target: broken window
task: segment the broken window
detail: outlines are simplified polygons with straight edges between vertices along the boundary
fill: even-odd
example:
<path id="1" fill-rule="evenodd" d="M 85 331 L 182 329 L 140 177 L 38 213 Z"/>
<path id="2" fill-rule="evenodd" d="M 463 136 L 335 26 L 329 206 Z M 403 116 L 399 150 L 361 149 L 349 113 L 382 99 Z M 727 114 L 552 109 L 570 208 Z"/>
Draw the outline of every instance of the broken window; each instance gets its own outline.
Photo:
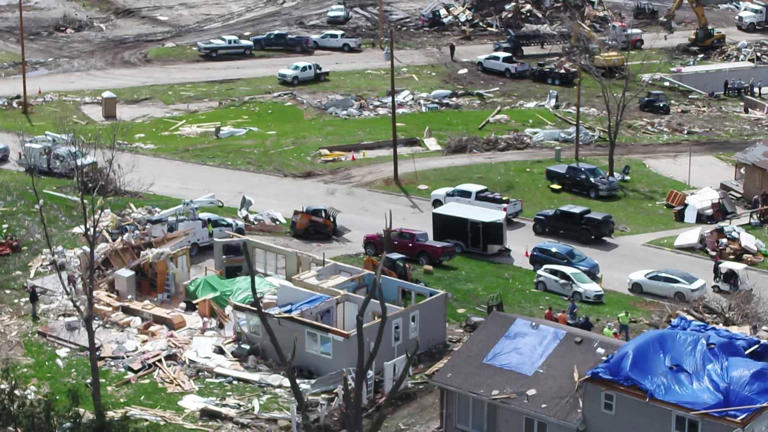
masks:
<path id="1" fill-rule="evenodd" d="M 402 342 L 402 320 L 399 318 L 392 322 L 392 344 L 394 348 Z"/>
<path id="2" fill-rule="evenodd" d="M 261 322 L 258 316 L 247 314 L 246 317 L 246 332 L 251 334 L 257 337 L 261 337 L 262 333 L 261 328 L 262 330 Z"/>
<path id="3" fill-rule="evenodd" d="M 418 337 L 419 333 L 419 312 L 418 310 L 411 313 L 409 317 L 409 338 L 414 338 Z"/>

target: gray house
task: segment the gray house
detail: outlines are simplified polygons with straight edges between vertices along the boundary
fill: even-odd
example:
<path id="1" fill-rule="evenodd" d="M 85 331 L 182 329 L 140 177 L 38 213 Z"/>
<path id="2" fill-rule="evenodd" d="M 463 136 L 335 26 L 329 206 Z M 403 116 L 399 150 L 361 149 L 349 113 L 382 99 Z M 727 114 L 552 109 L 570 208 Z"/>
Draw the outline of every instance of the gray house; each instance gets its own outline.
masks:
<path id="1" fill-rule="evenodd" d="M 349 265 L 328 261 L 324 266 L 319 258 L 249 239 L 245 242 L 252 250 L 251 254 L 259 270 L 277 285 L 276 295 L 263 297 L 262 304 L 284 352 L 291 353 L 295 349 L 294 365 L 319 376 L 356 366 L 358 340 L 356 317 L 367 292 L 372 289 L 375 277 L 374 273 Z M 382 301 L 387 311 L 383 340 L 374 365 L 375 372 L 381 372 L 385 362 L 390 362 L 412 351 L 417 344 L 421 353 L 444 343 L 446 339 L 446 312 L 447 294 L 438 290 L 392 278 L 381 276 L 381 297 L 370 302 L 365 312 L 363 330 L 365 345 L 370 348 L 374 342 L 382 319 Z M 276 354 L 254 308 L 246 304 L 232 303 L 237 326 L 250 342 L 258 346 L 262 356 L 274 360 Z M 242 239 L 237 242 L 222 241 L 214 245 L 218 270 L 243 268 L 243 259 L 232 246 L 244 244 Z M 225 255 L 227 249 L 234 254 Z"/>
<path id="2" fill-rule="evenodd" d="M 442 431 L 486 432 L 505 431 L 538 432 L 569 432 L 584 431 L 585 424 L 581 410 L 582 391 L 577 382 L 586 372 L 622 345 L 621 341 L 548 321 L 495 312 L 471 335 L 468 340 L 432 378 L 432 382 L 439 387 Z M 632 429 L 613 429 L 612 432 L 627 430 Z"/>

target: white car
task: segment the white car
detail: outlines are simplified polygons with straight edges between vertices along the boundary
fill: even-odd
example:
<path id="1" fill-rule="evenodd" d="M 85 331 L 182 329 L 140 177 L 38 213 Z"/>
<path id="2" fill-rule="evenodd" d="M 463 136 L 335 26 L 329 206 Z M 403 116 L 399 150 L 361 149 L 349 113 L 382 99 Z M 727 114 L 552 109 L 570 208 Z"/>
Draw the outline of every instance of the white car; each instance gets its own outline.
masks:
<path id="1" fill-rule="evenodd" d="M 326 14 L 326 19 L 327 23 L 332 24 L 345 24 L 352 17 L 349 11 L 344 5 L 340 4 L 329 7 Z"/>
<path id="2" fill-rule="evenodd" d="M 0 162 L 3 161 L 8 161 L 10 156 L 10 150 L 8 145 L 1 143 L 0 144 Z"/>
<path id="3" fill-rule="evenodd" d="M 504 52 L 495 52 L 490 54 L 477 57 L 476 60 L 477 70 L 483 72 L 494 72 L 503 73 L 507 78 L 516 77 L 523 77 L 529 72 L 530 68 L 528 63 L 516 60 L 512 54 Z"/>
<path id="4" fill-rule="evenodd" d="M 635 294 L 639 294 L 646 293 L 674 299 L 681 302 L 694 300 L 705 294 L 707 286 L 705 281 L 686 272 L 672 269 L 663 269 L 661 270 L 642 270 L 634 272 L 628 276 L 628 285 L 629 291 Z"/>
<path id="5" fill-rule="evenodd" d="M 318 35 L 310 36 L 315 49 L 319 48 L 334 49 L 341 49 L 346 52 L 354 50 L 361 50 L 362 44 L 361 38 L 347 37 L 344 31 L 336 30 L 330 30 Z"/>
<path id="6" fill-rule="evenodd" d="M 568 297 L 572 297 L 577 301 L 604 302 L 604 292 L 600 285 L 595 282 L 580 270 L 570 267 L 559 265 L 548 264 L 543 266 L 537 272 L 534 280 L 536 288 L 541 291 L 551 291 Z"/>

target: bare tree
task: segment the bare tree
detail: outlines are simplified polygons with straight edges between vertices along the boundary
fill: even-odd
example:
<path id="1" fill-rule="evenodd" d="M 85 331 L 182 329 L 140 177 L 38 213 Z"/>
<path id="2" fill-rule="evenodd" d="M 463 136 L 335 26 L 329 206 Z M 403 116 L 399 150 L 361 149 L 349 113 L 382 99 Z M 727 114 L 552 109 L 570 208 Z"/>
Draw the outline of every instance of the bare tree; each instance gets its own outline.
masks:
<path id="1" fill-rule="evenodd" d="M 95 249 L 102 237 L 102 222 L 110 193 L 114 192 L 113 185 L 122 184 L 122 180 L 115 180 L 120 172 L 116 157 L 116 150 L 118 127 L 105 130 L 107 135 L 99 135 L 86 138 L 73 134 L 67 145 L 71 150 L 67 154 L 73 167 L 73 176 L 83 237 L 88 250 L 81 268 L 80 280 L 83 291 L 78 294 L 76 284 L 72 287 L 57 265 L 54 265 L 62 291 L 71 304 L 81 321 L 86 332 L 88 344 L 88 356 L 91 375 L 89 385 L 94 409 L 96 430 L 104 430 L 106 422 L 102 396 L 94 320 L 94 293 L 97 283 L 97 266 Z M 50 230 L 46 220 L 45 202 L 39 190 L 37 181 L 38 175 L 36 169 L 30 169 L 29 175 L 44 236 L 46 246 L 52 257 L 55 256 Z M 97 160 L 97 166 L 83 164 L 79 161 L 90 156 Z"/>
<path id="2" fill-rule="evenodd" d="M 384 260 L 382 256 L 376 269 L 374 283 L 367 292 L 356 316 L 357 358 L 351 386 L 347 376 L 342 382 L 343 414 L 346 430 L 353 432 L 360 432 L 364 431 L 365 405 L 363 395 L 367 374 L 372 367 L 382 343 L 387 319 L 387 307 L 382 295 L 381 284 L 381 277 Z M 269 317 L 264 311 L 255 286 L 255 270 L 247 243 L 244 242 L 242 246 L 251 279 L 251 289 L 254 300 L 253 305 L 272 346 L 275 350 L 280 367 L 284 370 L 289 381 L 290 387 L 302 419 L 302 429 L 306 431 L 313 430 L 306 399 L 299 386 L 293 362 L 296 350 L 296 340 L 294 339 L 291 355 L 286 355 L 270 324 Z M 385 419 L 386 409 L 407 377 L 410 368 L 418 351 L 418 342 L 413 351 L 406 354 L 406 365 L 400 373 L 392 389 L 379 406 L 379 414 L 366 429 L 374 432 L 380 429 Z M 370 350 L 366 349 L 365 334 L 364 330 L 366 311 L 374 299 L 380 303 L 381 314 L 375 340 Z M 388 250 L 391 238 L 392 224 L 391 212 L 384 231 L 385 255 Z"/>

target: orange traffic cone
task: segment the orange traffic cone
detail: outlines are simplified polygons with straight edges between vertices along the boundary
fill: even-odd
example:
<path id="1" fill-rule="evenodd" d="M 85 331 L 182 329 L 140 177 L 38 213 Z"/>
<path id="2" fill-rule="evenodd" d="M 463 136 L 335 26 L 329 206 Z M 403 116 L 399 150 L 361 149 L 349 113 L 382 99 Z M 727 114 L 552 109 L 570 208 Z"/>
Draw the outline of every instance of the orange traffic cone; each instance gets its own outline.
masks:
<path id="1" fill-rule="evenodd" d="M 355 155 L 353 152 L 351 155 L 351 160 L 354 161 L 356 160 Z"/>
<path id="2" fill-rule="evenodd" d="M 527 245 L 526 246 L 526 247 L 524 255 L 527 258 L 531 257 L 530 256 Z"/>

